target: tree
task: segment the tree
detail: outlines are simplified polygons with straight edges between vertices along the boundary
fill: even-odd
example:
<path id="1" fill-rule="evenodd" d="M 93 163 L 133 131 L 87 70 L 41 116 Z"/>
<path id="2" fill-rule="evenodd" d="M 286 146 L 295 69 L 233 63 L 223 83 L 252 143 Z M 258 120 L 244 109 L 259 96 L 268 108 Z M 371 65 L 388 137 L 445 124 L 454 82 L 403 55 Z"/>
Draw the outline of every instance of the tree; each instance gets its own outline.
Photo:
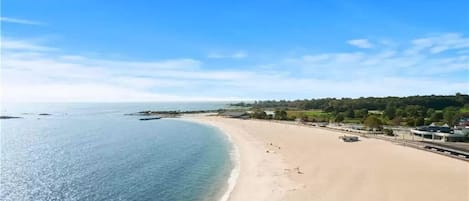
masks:
<path id="1" fill-rule="evenodd" d="M 391 129 L 385 129 L 383 130 L 386 135 L 390 136 L 394 136 L 393 130 Z"/>
<path id="2" fill-rule="evenodd" d="M 334 110 L 334 108 L 332 106 L 328 106 L 324 108 L 324 111 L 328 113 L 335 111 Z"/>
<path id="3" fill-rule="evenodd" d="M 467 94 L 458 93 L 454 95 L 442 96 L 435 95 L 425 96 L 392 97 L 362 97 L 354 99 L 348 98 L 343 98 L 339 99 L 335 98 L 309 99 L 289 101 L 283 100 L 278 101 L 272 100 L 256 101 L 252 104 L 247 102 L 243 105 L 255 108 L 284 108 L 307 109 L 322 109 L 328 112 L 336 111 L 337 112 L 343 112 L 350 108 L 357 110 L 361 109 L 376 110 L 385 110 L 388 105 L 394 104 L 398 109 L 400 108 L 404 109 L 408 106 L 418 106 L 425 110 L 417 112 L 425 115 L 426 111 L 426 108 L 432 108 L 436 110 L 442 110 L 447 107 L 451 106 L 459 108 L 465 106 L 469 106 L 469 95 Z M 407 117 L 404 115 L 396 114 L 396 116 Z"/>
<path id="4" fill-rule="evenodd" d="M 309 110 L 314 108 L 314 106 L 312 102 L 306 101 L 308 102 L 303 102 L 300 106 L 301 109 L 305 110 Z"/>
<path id="5" fill-rule="evenodd" d="M 350 108 L 345 112 L 345 116 L 349 118 L 355 118 L 355 113 L 353 109 L 351 108 Z"/>
<path id="6" fill-rule="evenodd" d="M 426 116 L 428 117 L 430 117 L 435 113 L 435 109 L 431 108 L 427 109 Z"/>
<path id="7" fill-rule="evenodd" d="M 405 110 L 407 114 L 407 116 L 412 117 L 417 117 L 421 116 L 419 114 L 419 108 L 420 110 L 419 106 L 415 105 L 409 105 L 407 106 L 406 106 Z"/>
<path id="8" fill-rule="evenodd" d="M 363 118 L 367 117 L 368 113 L 368 110 L 366 109 L 360 109 L 360 111 L 359 109 L 355 115 L 355 117 L 362 118 Z"/>
<path id="9" fill-rule="evenodd" d="M 457 108 L 453 107 L 448 107 L 444 109 L 443 114 L 443 118 L 445 122 L 446 123 L 451 126 L 453 126 L 457 119 L 459 114 Z"/>
<path id="10" fill-rule="evenodd" d="M 343 122 L 345 118 L 344 119 L 344 115 L 340 113 L 340 114 L 337 115 L 335 119 L 335 122 L 339 122 L 337 123 Z"/>
<path id="11" fill-rule="evenodd" d="M 364 125 L 369 128 L 378 128 L 378 129 L 382 128 L 383 123 L 382 122 L 379 118 L 374 115 L 371 115 L 367 117 L 364 122 Z"/>
<path id="12" fill-rule="evenodd" d="M 405 110 L 400 108 L 396 110 L 396 116 L 405 117 L 407 117 L 407 114 Z"/>
<path id="13" fill-rule="evenodd" d="M 418 117 L 415 122 L 415 125 L 418 126 L 423 126 L 425 123 L 425 119 L 422 117 Z"/>
<path id="14" fill-rule="evenodd" d="M 457 94 L 456 92 L 455 99 L 455 100 L 461 104 L 465 104 L 465 102 L 464 98 L 462 94 L 458 92 Z"/>
<path id="15" fill-rule="evenodd" d="M 387 117 L 389 119 L 393 119 L 396 115 L 396 108 L 395 104 L 391 103 L 387 104 L 386 108 L 383 112 L 383 115 Z"/>
<path id="16" fill-rule="evenodd" d="M 408 117 L 407 119 L 406 117 L 406 122 L 407 126 L 415 126 L 415 119 L 410 117 Z"/>
<path id="17" fill-rule="evenodd" d="M 401 124 L 402 118 L 403 117 L 397 116 L 393 119 L 392 120 L 392 124 L 396 126 L 399 126 Z"/>
<path id="18" fill-rule="evenodd" d="M 275 113 L 275 119 L 280 120 L 285 120 L 289 119 L 287 117 L 287 112 L 284 110 L 276 110 Z"/>
<path id="19" fill-rule="evenodd" d="M 430 117 L 430 121 L 433 122 L 441 122 L 439 121 L 443 120 L 443 113 L 441 112 L 434 112 Z"/>
<path id="20" fill-rule="evenodd" d="M 423 122 L 418 118 L 424 118 L 424 123 L 428 124 L 432 122 L 445 122 L 449 124 L 454 124 L 457 118 L 461 117 L 461 113 L 467 110 L 462 107 L 469 108 L 469 94 L 458 93 L 454 95 L 439 95 L 419 96 L 397 97 L 374 97 L 346 98 L 331 98 L 311 99 L 295 100 L 291 101 L 287 100 L 274 100 L 256 101 L 253 103 L 240 103 L 231 105 L 250 107 L 254 110 L 263 110 L 266 108 L 272 108 L 278 111 L 276 119 L 287 119 L 291 118 L 291 114 L 286 115 L 279 113 L 286 108 L 294 110 L 315 109 L 321 109 L 330 116 L 309 116 L 310 120 L 314 119 L 318 121 L 322 121 L 326 118 L 333 120 L 341 113 L 346 118 L 359 118 L 363 123 L 368 115 L 368 110 L 373 110 L 384 111 L 382 116 L 376 115 L 383 121 L 393 120 L 397 117 L 401 117 L 403 121 L 407 121 L 408 125 L 414 126 L 418 123 Z M 258 114 L 260 118 L 264 115 Z M 300 118 L 303 116 L 295 115 Z M 444 109 L 449 107 L 451 109 Z"/>
<path id="21" fill-rule="evenodd" d="M 267 116 L 266 112 L 258 110 L 256 111 L 251 115 L 255 118 L 258 119 L 266 119 L 267 117 Z"/>

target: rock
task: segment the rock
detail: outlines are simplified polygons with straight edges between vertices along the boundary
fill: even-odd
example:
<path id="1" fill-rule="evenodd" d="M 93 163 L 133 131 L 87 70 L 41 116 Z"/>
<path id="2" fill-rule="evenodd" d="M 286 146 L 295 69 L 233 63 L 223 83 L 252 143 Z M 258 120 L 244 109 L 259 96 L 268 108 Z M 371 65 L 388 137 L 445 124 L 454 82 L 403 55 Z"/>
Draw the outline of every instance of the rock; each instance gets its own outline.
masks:
<path id="1" fill-rule="evenodd" d="M 23 117 L 6 116 L 0 116 L 0 119 L 10 119 L 21 118 Z"/>
<path id="2" fill-rule="evenodd" d="M 160 117 L 152 117 L 148 118 L 140 118 L 139 120 L 143 121 L 152 120 L 157 120 L 162 118 Z"/>

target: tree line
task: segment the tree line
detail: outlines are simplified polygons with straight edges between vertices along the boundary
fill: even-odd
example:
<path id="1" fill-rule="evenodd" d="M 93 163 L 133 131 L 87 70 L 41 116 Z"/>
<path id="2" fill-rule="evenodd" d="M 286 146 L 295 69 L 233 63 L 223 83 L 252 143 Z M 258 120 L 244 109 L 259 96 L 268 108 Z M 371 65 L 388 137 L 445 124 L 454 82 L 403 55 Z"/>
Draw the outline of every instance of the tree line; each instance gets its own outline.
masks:
<path id="1" fill-rule="evenodd" d="M 453 126 L 460 117 L 469 117 L 469 95 L 458 93 L 454 95 L 439 96 L 435 95 L 399 97 L 371 97 L 349 98 L 340 98 L 342 99 L 331 98 L 296 100 L 278 100 L 256 101 L 253 103 L 243 103 L 231 104 L 235 106 L 251 107 L 262 117 L 261 111 L 265 109 L 280 111 L 295 110 L 313 110 L 311 109 L 321 110 L 329 114 L 332 121 L 341 122 L 347 119 L 358 119 L 363 123 L 368 116 L 372 115 L 377 117 L 383 124 L 417 126 L 428 124 L 435 122 L 443 122 Z M 289 119 L 286 114 L 276 118 Z"/>

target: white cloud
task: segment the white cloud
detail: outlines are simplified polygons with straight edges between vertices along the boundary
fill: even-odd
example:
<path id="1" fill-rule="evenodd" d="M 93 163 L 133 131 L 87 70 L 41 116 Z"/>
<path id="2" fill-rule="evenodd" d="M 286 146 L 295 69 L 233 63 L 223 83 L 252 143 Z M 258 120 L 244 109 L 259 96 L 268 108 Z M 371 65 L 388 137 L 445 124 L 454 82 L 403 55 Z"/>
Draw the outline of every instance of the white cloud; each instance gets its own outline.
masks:
<path id="1" fill-rule="evenodd" d="M 237 51 L 237 52 L 226 54 L 221 53 L 217 52 L 213 52 L 207 55 L 208 58 L 217 59 L 229 58 L 236 59 L 242 59 L 247 57 L 249 55 L 246 52 L 242 51 Z"/>
<path id="2" fill-rule="evenodd" d="M 285 60 L 283 66 L 296 67 L 298 73 L 315 78 L 324 77 L 328 77 L 331 79 L 365 79 L 371 76 L 390 77 L 388 76 L 405 77 L 408 79 L 425 79 L 430 76 L 435 80 L 439 80 L 453 83 L 452 79 L 462 83 L 461 77 L 464 75 L 469 76 L 469 56 L 464 54 L 469 44 L 465 43 L 469 39 L 462 34 L 444 34 L 412 40 L 408 45 L 401 46 L 401 48 L 390 48 L 389 46 L 378 48 L 371 52 L 337 52 L 313 54 L 290 58 Z M 453 54 L 437 54 L 445 51 L 449 51 L 456 50 Z"/>
<path id="3" fill-rule="evenodd" d="M 0 17 L 0 21 L 2 22 L 11 23 L 19 24 L 32 25 L 42 25 L 42 23 L 40 22 L 28 20 L 15 18 L 4 17 Z"/>
<path id="4" fill-rule="evenodd" d="M 243 52 L 244 51 L 240 51 L 235 53 L 231 56 L 234 58 L 238 58 L 239 59 L 244 58 L 248 56 L 247 53 Z"/>
<path id="5" fill-rule="evenodd" d="M 139 100 L 144 101 L 191 100 L 200 100 L 204 99 L 211 100 L 240 99 L 233 96 L 213 97 L 208 94 L 200 97 L 196 92 L 202 87 L 220 82 L 242 79 L 246 76 L 252 76 L 251 72 L 244 72 L 225 70 L 201 70 L 202 61 L 186 58 L 155 61 L 129 61 L 94 59 L 78 55 L 62 55 L 60 51 L 47 51 L 55 48 L 41 46 L 26 40 L 16 40 L 7 38 L 3 40 L 2 47 L 3 51 L 2 56 L 2 99 L 10 101 L 108 101 L 134 101 Z M 190 97 L 181 96 L 185 93 L 193 93 Z"/>
<path id="6" fill-rule="evenodd" d="M 461 34 L 457 33 L 446 33 L 444 34 L 440 34 L 427 37 L 419 38 L 412 41 L 412 47 L 406 50 L 406 54 L 412 55 L 413 54 L 418 54 L 424 52 L 428 52 L 432 54 L 436 54 L 441 53 L 445 51 L 452 50 L 459 50 L 469 48 L 469 38 L 465 37 Z"/>
<path id="7" fill-rule="evenodd" d="M 242 69 L 232 67 L 223 69 L 208 69 L 204 61 L 191 58 L 181 58 L 151 61 L 127 61 L 90 58 L 82 55 L 63 54 L 59 49 L 36 44 L 28 40 L 19 40 L 4 38 L 2 45 L 2 99 L 12 101 L 138 101 L 209 100 L 277 99 L 323 97 L 342 97 L 373 96 L 429 94 L 450 94 L 458 92 L 468 93 L 469 88 L 467 80 L 458 75 L 469 75 L 469 56 L 464 54 L 435 55 L 429 51 L 434 45 L 428 46 L 428 40 L 415 40 L 402 49 L 377 48 L 370 52 L 330 52 L 273 59 L 266 63 L 251 65 Z M 426 47 L 410 55 L 405 52 L 419 45 Z M 462 51 L 461 45 L 451 45 L 444 43 L 451 49 Z M 458 40 L 464 41 L 465 37 L 459 36 Z"/>
<path id="8" fill-rule="evenodd" d="M 53 51 L 58 50 L 57 48 L 53 48 L 40 45 L 38 45 L 30 41 L 24 40 L 11 40 L 7 38 L 3 37 L 1 40 L 1 46 L 2 50 L 11 50 L 30 51 L 34 51 L 38 52 L 43 51 Z"/>
<path id="9" fill-rule="evenodd" d="M 369 42 L 368 39 L 353 39 L 355 40 L 351 40 L 347 41 L 347 43 L 353 46 L 360 48 L 365 48 L 365 49 L 369 48 L 373 48 L 375 46 Z"/>

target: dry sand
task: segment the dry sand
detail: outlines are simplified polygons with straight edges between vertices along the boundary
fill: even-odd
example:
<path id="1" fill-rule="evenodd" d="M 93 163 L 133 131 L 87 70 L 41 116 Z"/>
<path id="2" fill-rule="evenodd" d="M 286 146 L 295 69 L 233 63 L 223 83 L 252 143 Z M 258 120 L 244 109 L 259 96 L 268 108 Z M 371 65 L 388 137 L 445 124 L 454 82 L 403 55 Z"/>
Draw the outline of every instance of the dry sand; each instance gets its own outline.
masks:
<path id="1" fill-rule="evenodd" d="M 239 178 L 230 197 L 231 201 L 289 200 L 352 201 L 395 201 L 399 200 L 418 201 L 469 201 L 469 163 L 440 155 L 402 146 L 379 140 L 361 138 L 361 142 L 345 143 L 338 139 L 341 133 L 322 129 L 264 121 L 231 119 L 216 117 L 192 117 L 193 120 L 215 126 L 231 136 L 233 142 L 239 149 L 241 166 Z"/>

